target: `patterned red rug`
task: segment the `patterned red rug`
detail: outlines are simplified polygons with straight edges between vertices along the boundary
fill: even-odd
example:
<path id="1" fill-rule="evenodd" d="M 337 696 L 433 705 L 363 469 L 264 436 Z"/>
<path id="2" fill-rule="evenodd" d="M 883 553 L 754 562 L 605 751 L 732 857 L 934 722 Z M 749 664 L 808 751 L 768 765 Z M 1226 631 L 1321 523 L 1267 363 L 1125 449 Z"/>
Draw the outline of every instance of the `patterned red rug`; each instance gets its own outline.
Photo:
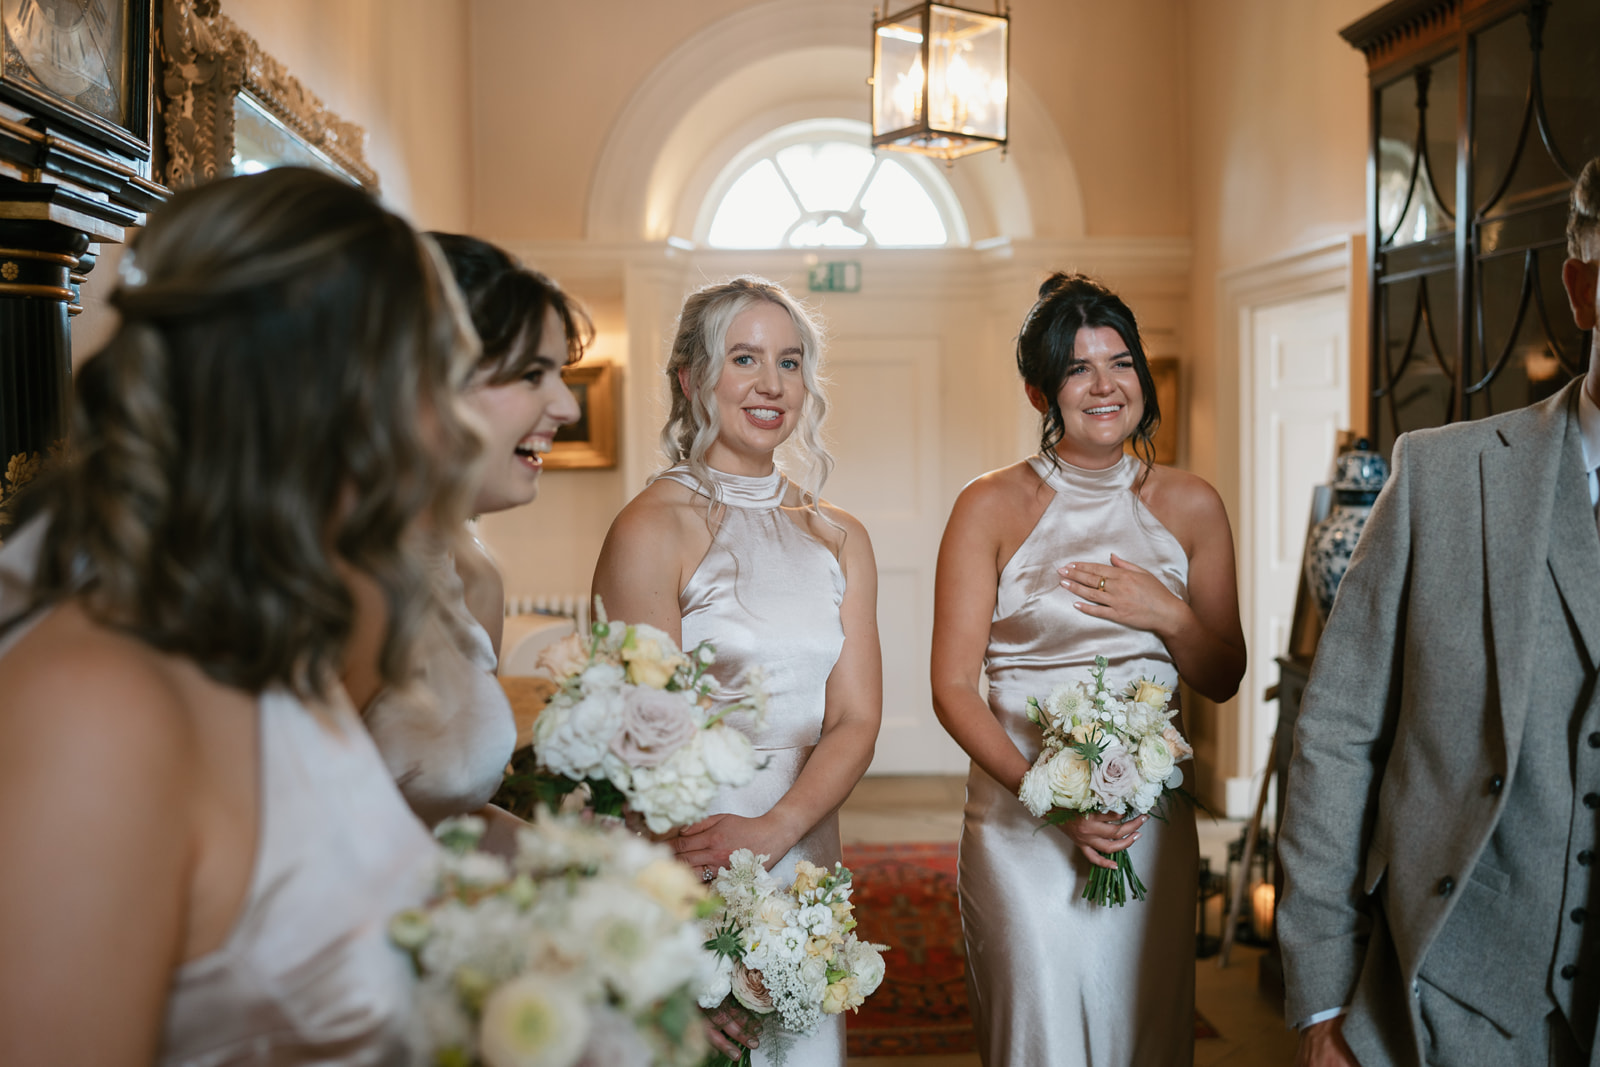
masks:
<path id="1" fill-rule="evenodd" d="M 957 844 L 953 843 L 909 843 L 884 845 L 850 845 L 844 849 L 844 863 L 855 873 L 855 897 L 858 937 L 888 945 L 886 981 L 859 1011 L 847 1017 L 848 1055 L 853 1057 L 955 1054 L 974 1051 L 975 1043 L 964 983 L 965 960 L 956 889 Z M 1217 1032 L 1197 1012 L 1195 1020 L 1197 1038 L 1217 1038 Z"/>

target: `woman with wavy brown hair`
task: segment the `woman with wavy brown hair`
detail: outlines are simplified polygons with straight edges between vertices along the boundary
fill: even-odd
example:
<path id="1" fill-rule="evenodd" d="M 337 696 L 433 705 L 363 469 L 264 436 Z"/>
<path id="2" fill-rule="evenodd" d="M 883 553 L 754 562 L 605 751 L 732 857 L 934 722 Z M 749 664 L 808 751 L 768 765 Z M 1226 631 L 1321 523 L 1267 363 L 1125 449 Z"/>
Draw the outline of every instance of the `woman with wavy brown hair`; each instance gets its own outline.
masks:
<path id="1" fill-rule="evenodd" d="M 354 186 L 309 170 L 285 169 L 203 185 L 153 212 L 111 301 L 123 317 L 114 338 L 79 371 L 68 458 L 34 496 L 0 563 L 26 580 L 0 639 L 0 831 L 0 944 L 0 1044 L 9 1062 L 123 1064 L 384 1064 L 409 1062 L 409 963 L 386 940 L 387 917 L 425 894 L 432 840 L 406 808 L 338 681 L 353 657 L 370 656 L 372 677 L 405 690 L 420 620 L 433 610 L 421 543 L 459 525 L 466 507 L 457 490 L 479 445 L 455 405 L 477 347 L 434 252 L 401 220 Z"/>

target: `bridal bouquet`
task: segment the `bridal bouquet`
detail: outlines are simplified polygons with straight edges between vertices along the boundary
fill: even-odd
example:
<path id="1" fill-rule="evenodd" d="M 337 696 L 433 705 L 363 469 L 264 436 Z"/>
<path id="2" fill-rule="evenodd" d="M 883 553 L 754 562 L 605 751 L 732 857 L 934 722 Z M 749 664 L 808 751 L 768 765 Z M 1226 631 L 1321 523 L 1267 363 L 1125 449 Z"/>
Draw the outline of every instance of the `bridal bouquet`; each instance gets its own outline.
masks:
<path id="1" fill-rule="evenodd" d="M 764 1026 L 761 1036 L 775 1062 L 782 1064 L 786 1051 L 784 1036 L 812 1034 L 823 1015 L 857 1009 L 881 984 L 886 969 L 880 951 L 886 947 L 855 938 L 850 871 L 837 863 L 833 872 L 801 860 L 793 884 L 784 888 L 764 867 L 767 858 L 743 849 L 735 851 L 712 885 L 716 909 L 705 922 L 706 946 L 715 960 L 715 976 L 700 993 L 699 1006 L 713 1010 L 730 998 L 758 1017 L 775 1016 L 780 1032 Z M 740 1063 L 749 1064 L 748 1050 Z"/>
<path id="2" fill-rule="evenodd" d="M 1176 764 L 1193 756 L 1193 749 L 1171 722 L 1178 710 L 1169 706 L 1172 687 L 1142 678 L 1114 691 L 1106 685 L 1107 659 L 1096 656 L 1092 688 L 1080 682 L 1057 687 L 1044 702 L 1028 697 L 1027 718 L 1043 729 L 1044 747 L 1021 783 L 1018 796 L 1032 814 L 1056 825 L 1086 813 L 1100 812 L 1131 816 L 1152 812 L 1168 794 L 1181 793 L 1183 774 Z M 1146 891 L 1135 872 L 1127 848 L 1106 857 L 1116 861 L 1116 870 L 1094 866 L 1082 897 L 1098 904 L 1124 905 L 1129 895 L 1142 900 Z"/>
<path id="3" fill-rule="evenodd" d="M 766 699 L 758 676 L 742 679 L 743 698 L 712 711 L 710 668 L 715 659 L 713 646 L 705 641 L 685 655 L 665 633 L 650 626 L 607 621 L 597 599 L 597 619 L 586 638 L 574 633 L 541 654 L 539 665 L 559 686 L 535 724 L 533 743 L 534 785 L 540 799 L 553 809 L 580 784 L 589 787 L 591 807 L 600 814 L 622 815 L 625 804 L 655 833 L 702 820 L 720 788 L 748 785 L 760 765 L 749 737 L 724 721 L 732 712 L 749 711 L 758 725 L 764 715 Z"/>
<path id="4" fill-rule="evenodd" d="M 481 818 L 448 819 L 436 832 L 443 844 L 433 901 L 422 908 L 403 912 L 390 922 L 390 938 L 410 953 L 417 972 L 416 1021 L 426 1036 L 430 1063 L 445 1067 L 647 1067 L 652 1064 L 692 1066 L 704 1061 L 708 1047 L 695 997 L 710 975 L 699 918 L 708 905 L 705 889 L 666 847 L 641 839 L 620 826 L 542 813 L 534 827 L 521 831 L 514 861 L 473 850 L 484 828 Z"/>

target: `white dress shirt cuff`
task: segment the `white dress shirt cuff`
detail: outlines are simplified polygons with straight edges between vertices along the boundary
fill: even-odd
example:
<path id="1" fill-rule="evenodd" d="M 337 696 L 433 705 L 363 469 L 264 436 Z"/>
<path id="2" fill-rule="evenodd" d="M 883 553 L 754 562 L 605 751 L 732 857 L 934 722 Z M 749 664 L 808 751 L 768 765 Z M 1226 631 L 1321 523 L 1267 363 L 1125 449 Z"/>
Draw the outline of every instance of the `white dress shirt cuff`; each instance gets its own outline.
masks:
<path id="1" fill-rule="evenodd" d="M 1347 1011 L 1343 1006 L 1317 1012 L 1293 1024 L 1293 1029 L 1302 1030 L 1310 1026 L 1342 1016 Z"/>

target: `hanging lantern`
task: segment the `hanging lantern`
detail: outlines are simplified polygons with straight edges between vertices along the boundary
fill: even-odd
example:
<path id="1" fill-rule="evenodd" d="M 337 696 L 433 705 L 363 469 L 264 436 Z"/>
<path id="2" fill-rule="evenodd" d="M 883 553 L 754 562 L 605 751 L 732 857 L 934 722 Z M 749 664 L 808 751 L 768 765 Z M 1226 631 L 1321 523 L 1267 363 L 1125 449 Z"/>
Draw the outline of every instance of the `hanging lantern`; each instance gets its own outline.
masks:
<path id="1" fill-rule="evenodd" d="M 936 3 L 924 3 L 874 23 L 872 94 L 872 147 L 919 153 L 948 161 L 1006 144 L 1008 109 L 1008 17 Z"/>

